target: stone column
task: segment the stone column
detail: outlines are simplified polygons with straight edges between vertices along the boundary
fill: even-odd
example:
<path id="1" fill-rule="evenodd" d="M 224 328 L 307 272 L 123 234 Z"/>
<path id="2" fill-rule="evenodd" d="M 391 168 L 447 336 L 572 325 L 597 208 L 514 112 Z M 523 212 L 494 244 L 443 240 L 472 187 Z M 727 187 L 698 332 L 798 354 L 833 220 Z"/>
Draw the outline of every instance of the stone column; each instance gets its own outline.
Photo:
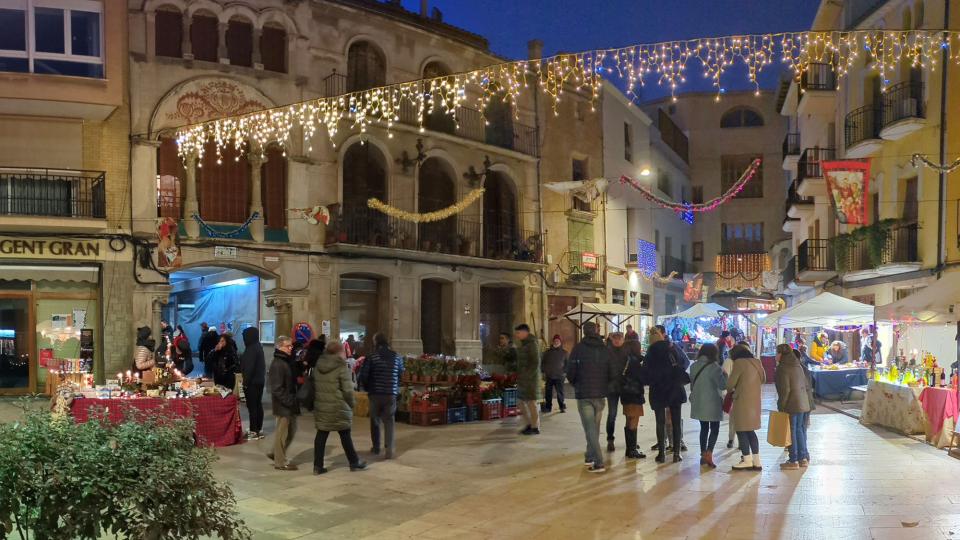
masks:
<path id="1" fill-rule="evenodd" d="M 169 300 L 169 294 L 155 294 L 152 299 L 152 313 L 150 325 L 152 330 L 152 336 L 159 344 L 159 338 L 161 334 L 161 328 L 160 323 L 162 316 L 162 310 Z"/>
<path id="2" fill-rule="evenodd" d="M 192 52 L 192 44 L 190 36 L 191 18 L 184 12 L 182 19 L 183 30 L 182 31 L 181 43 L 182 55 L 184 59 L 191 60 L 195 57 Z"/>
<path id="3" fill-rule="evenodd" d="M 196 182 L 196 175 L 197 155 L 193 153 L 186 156 L 185 163 L 186 184 L 183 215 L 184 225 L 188 237 L 196 238 L 199 237 L 199 225 L 193 218 L 193 214 L 199 214 L 199 209 Z"/>
<path id="4" fill-rule="evenodd" d="M 224 22 L 219 22 L 218 27 L 218 33 L 219 37 L 218 42 L 218 57 L 221 64 L 230 64 L 228 50 L 226 42 L 226 36 L 228 27 L 228 23 Z"/>
<path id="5" fill-rule="evenodd" d="M 262 177 L 261 179 L 262 166 L 266 161 L 258 149 L 253 149 L 247 156 L 248 162 L 251 168 L 250 201 L 249 214 L 252 215 L 255 211 L 259 214 L 258 218 L 253 220 L 250 226 L 251 235 L 254 241 L 259 242 L 263 242 L 265 237 L 264 232 L 265 227 L 264 212 L 262 201 Z"/>
<path id="6" fill-rule="evenodd" d="M 275 319 L 275 334 L 278 338 L 280 335 L 291 337 L 290 335 L 292 328 L 292 299 L 288 297 L 276 296 L 266 298 L 266 304 L 274 309 Z"/>
<path id="7" fill-rule="evenodd" d="M 252 66 L 256 69 L 263 70 L 264 68 L 262 63 L 261 50 L 260 48 L 261 44 L 262 29 L 257 27 L 253 29 L 252 58 Z"/>

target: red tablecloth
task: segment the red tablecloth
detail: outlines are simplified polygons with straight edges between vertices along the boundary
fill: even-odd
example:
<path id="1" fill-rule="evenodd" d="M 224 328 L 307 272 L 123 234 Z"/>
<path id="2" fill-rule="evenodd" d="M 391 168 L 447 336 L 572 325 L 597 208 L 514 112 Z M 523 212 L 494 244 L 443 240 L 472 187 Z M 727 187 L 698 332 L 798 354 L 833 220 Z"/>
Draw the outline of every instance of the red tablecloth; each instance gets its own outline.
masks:
<path id="1" fill-rule="evenodd" d="M 766 384 L 772 384 L 775 382 L 776 360 L 776 356 L 765 356 L 761 355 L 761 362 L 763 368 L 764 368 L 766 380 Z"/>
<path id="2" fill-rule="evenodd" d="M 935 435 L 940 433 L 946 419 L 954 419 L 955 423 L 958 413 L 958 406 L 955 389 L 949 388 L 945 388 L 925 387 L 921 393 L 919 399 L 931 428 L 931 433 Z"/>
<path id="3" fill-rule="evenodd" d="M 157 412 L 175 418 L 192 418 L 195 423 L 195 432 L 198 445 L 219 447 L 233 445 L 242 442 L 242 427 L 236 395 L 229 395 L 224 398 L 217 396 L 204 396 L 186 399 L 139 398 L 131 399 L 102 399 L 76 398 L 71 405 L 71 414 L 77 423 L 86 422 L 92 413 L 100 409 L 106 410 L 111 421 L 121 421 L 124 417 L 124 411 L 132 409 L 145 412 Z"/>

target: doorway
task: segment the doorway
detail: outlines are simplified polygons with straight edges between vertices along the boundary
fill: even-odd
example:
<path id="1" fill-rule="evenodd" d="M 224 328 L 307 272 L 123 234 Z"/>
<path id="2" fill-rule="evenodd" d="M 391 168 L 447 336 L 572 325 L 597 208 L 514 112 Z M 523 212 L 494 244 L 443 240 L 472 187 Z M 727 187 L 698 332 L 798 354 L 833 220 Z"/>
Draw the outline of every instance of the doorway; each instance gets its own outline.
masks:
<path id="1" fill-rule="evenodd" d="M 479 324 L 479 333 L 481 342 L 483 359 L 485 364 L 497 361 L 496 353 L 498 346 L 499 334 L 504 333 L 512 336 L 514 324 L 515 300 L 517 288 L 505 286 L 480 287 Z"/>
<path id="2" fill-rule="evenodd" d="M 455 344 L 452 318 L 446 314 L 452 313 L 452 285 L 446 282 L 430 279 L 421 281 L 421 320 L 420 331 L 424 354 L 432 354 L 455 355 Z"/>
<path id="3" fill-rule="evenodd" d="M 377 332 L 383 333 L 389 337 L 389 302 L 388 290 L 386 281 L 372 276 L 353 274 L 348 274 L 340 277 L 339 339 L 344 342 L 352 335 L 357 342 L 363 343 L 366 338 L 371 338 Z"/>
<path id="4" fill-rule="evenodd" d="M 22 394 L 31 392 L 33 387 L 32 381 L 36 376 L 32 359 L 33 346 L 32 342 L 31 321 L 33 317 L 29 296 L 6 295 L 0 296 L 0 394 Z"/>

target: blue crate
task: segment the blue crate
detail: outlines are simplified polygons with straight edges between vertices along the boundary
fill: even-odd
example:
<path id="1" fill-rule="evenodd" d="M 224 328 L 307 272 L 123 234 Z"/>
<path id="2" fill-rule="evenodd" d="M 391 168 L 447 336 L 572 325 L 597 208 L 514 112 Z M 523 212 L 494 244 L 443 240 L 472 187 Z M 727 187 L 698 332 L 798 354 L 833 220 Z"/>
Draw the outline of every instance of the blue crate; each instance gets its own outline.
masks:
<path id="1" fill-rule="evenodd" d="M 480 405 L 474 405 L 466 407 L 467 413 L 467 422 L 473 422 L 481 420 L 481 409 Z"/>
<path id="2" fill-rule="evenodd" d="M 447 411 L 447 423 L 450 424 L 466 422 L 467 420 L 467 407 L 457 407 L 455 408 L 449 408 Z"/>
<path id="3" fill-rule="evenodd" d="M 518 388 L 509 388 L 503 390 L 503 394 L 502 399 L 504 407 L 509 408 L 518 407 Z"/>

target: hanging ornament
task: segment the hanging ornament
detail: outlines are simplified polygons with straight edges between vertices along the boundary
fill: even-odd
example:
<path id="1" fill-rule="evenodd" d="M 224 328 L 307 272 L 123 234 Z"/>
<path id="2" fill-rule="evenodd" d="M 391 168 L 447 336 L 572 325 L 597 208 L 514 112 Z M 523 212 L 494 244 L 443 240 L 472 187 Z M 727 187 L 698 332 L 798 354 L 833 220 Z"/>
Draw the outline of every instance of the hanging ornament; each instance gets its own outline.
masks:
<path id="1" fill-rule="evenodd" d="M 455 204 L 439 210 L 423 213 L 408 212 L 389 205 L 375 198 L 369 199 L 367 204 L 369 208 L 376 210 L 395 218 L 416 223 L 424 223 L 441 221 L 461 212 L 467 208 L 484 194 L 484 188 L 477 188 L 468 193 L 463 199 Z"/>
<path id="2" fill-rule="evenodd" d="M 260 213 L 255 211 L 249 216 L 245 222 L 235 229 L 227 231 L 218 231 L 205 222 L 198 214 L 194 213 L 191 217 L 199 224 L 205 235 L 209 238 L 215 238 L 234 239 L 243 236 L 247 231 L 254 220 L 260 217 Z"/>
<path id="3" fill-rule="evenodd" d="M 911 158 L 911 163 L 915 168 L 919 168 L 922 165 L 942 173 L 949 174 L 960 167 L 960 157 L 952 163 L 948 165 L 945 164 L 941 165 L 934 163 L 921 154 L 913 154 Z"/>
<path id="4" fill-rule="evenodd" d="M 298 214 L 311 225 L 317 225 L 321 223 L 328 225 L 330 220 L 330 212 L 326 206 L 319 205 L 308 208 L 292 208 L 287 210 Z"/>
<path id="5" fill-rule="evenodd" d="M 763 273 L 770 270 L 771 263 L 767 253 L 745 253 L 741 254 L 731 254 L 719 255 L 716 259 L 716 272 L 715 287 L 718 291 L 729 292 L 738 292 L 749 289 L 756 290 L 763 290 Z"/>
<path id="6" fill-rule="evenodd" d="M 648 200 L 664 208 L 670 209 L 679 213 L 712 211 L 737 195 L 755 175 L 761 163 L 761 159 L 756 157 L 732 187 L 719 197 L 703 203 L 697 203 L 677 202 L 660 197 L 638 181 L 625 175 L 620 178 L 621 183 L 628 185 L 639 191 Z"/>

